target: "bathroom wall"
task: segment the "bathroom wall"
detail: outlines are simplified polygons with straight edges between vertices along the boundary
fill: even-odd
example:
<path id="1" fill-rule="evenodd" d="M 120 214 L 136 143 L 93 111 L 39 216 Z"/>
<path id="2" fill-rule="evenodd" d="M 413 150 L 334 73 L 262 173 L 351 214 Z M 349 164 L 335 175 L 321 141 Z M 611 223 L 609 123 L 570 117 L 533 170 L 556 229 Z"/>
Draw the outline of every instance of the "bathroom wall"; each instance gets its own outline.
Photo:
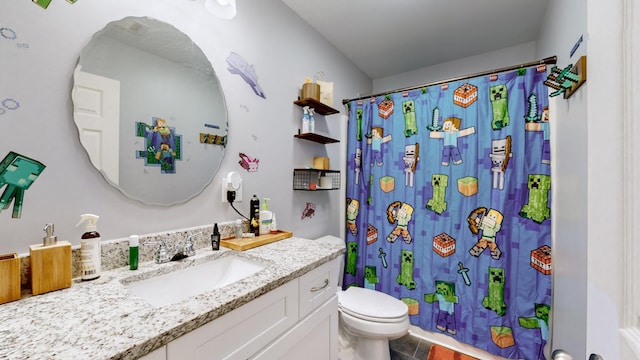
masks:
<path id="1" fill-rule="evenodd" d="M 462 76 L 491 70 L 529 62 L 539 60 L 536 56 L 536 43 L 534 41 L 489 52 L 459 59 L 426 67 L 407 72 L 373 80 L 373 92 L 375 93 L 388 91 L 393 89 L 397 89 L 454 78 Z"/>
<path id="2" fill-rule="evenodd" d="M 551 123 L 553 161 L 552 166 L 552 194 L 553 198 L 552 211 L 554 215 L 553 232 L 554 277 L 553 286 L 554 295 L 552 323 L 552 345 L 554 349 L 560 348 L 570 352 L 575 359 L 587 358 L 586 351 L 587 345 L 586 332 L 577 329 L 587 329 L 587 287 L 588 247 L 582 246 L 588 237 L 587 225 L 588 203 L 587 182 L 580 179 L 588 179 L 587 132 L 588 117 L 586 99 L 594 84 L 593 72 L 590 68 L 587 83 L 567 101 L 560 96 L 550 101 L 550 114 L 552 119 L 558 119 Z M 558 66 L 563 67 L 587 53 L 587 49 L 593 49 L 587 30 L 587 3 L 582 0 L 571 0 L 560 2 L 550 2 L 543 28 L 539 37 L 537 52 L 544 54 L 555 54 L 558 58 Z M 571 58 L 570 51 L 583 35 L 583 41 Z"/>
<path id="3" fill-rule="evenodd" d="M 334 107 L 346 114 L 340 100 L 371 91 L 371 80 L 278 0 L 237 0 L 237 16 L 232 20 L 219 19 L 206 12 L 203 0 L 121 0 L 99 1 L 79 0 L 75 5 L 62 0 L 53 0 L 46 11 L 30 1 L 3 1 L 0 5 L 0 28 L 7 28 L 0 39 L 0 67 L 3 71 L 0 87 L 0 99 L 15 99 L 20 107 L 0 114 L 0 132 L 4 135 L 0 147 L 0 157 L 14 151 L 44 163 L 47 167 L 25 194 L 22 216 L 18 219 L 11 218 L 11 208 L 0 212 L 0 253 L 28 253 L 28 245 L 41 242 L 44 223 L 55 223 L 58 237 L 78 245 L 83 229 L 74 227 L 83 213 L 93 213 L 100 216 L 98 228 L 104 240 L 124 238 L 133 233 L 145 234 L 210 224 L 236 219 L 240 216 L 221 200 L 221 178 L 230 171 L 240 171 L 244 181 L 244 200 L 234 205 L 247 216 L 251 194 L 271 198 L 270 207 L 276 212 L 279 228 L 293 231 L 296 236 L 313 237 L 328 233 L 339 236 L 343 210 L 340 206 L 341 191 L 312 192 L 292 192 L 292 168 L 311 165 L 313 156 L 330 156 L 334 168 L 339 166 L 340 146 L 315 144 L 293 138 L 300 124 L 301 109 L 293 103 L 305 78 L 323 72 L 326 80 L 335 82 Z M 100 173 L 94 169 L 80 143 L 72 115 L 71 89 L 73 72 L 80 52 L 94 34 L 110 22 L 127 16 L 147 16 L 170 23 L 189 36 L 206 54 L 216 71 L 226 97 L 229 126 L 229 142 L 221 168 L 211 184 L 199 195 L 185 203 L 168 207 L 146 205 L 128 198 L 107 183 Z M 254 66 L 267 99 L 256 96 L 247 83 L 227 70 L 226 59 L 233 51 Z M 319 131 L 337 138 L 341 133 L 339 114 L 325 118 L 318 116 L 315 124 Z M 239 151 L 259 160 L 259 171 L 250 173 L 239 166 Z M 316 205 L 315 216 L 301 219 L 301 215 L 308 202 Z"/>

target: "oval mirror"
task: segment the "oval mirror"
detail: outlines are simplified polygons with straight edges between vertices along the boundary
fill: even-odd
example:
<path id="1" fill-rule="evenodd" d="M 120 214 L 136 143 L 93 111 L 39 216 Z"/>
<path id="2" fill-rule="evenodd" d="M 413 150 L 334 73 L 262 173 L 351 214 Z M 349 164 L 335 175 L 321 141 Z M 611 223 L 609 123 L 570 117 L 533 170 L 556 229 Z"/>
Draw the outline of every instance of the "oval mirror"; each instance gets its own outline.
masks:
<path id="1" fill-rule="evenodd" d="M 184 202 L 199 194 L 212 180 L 221 163 L 227 141 L 227 112 L 223 93 L 213 67 L 199 47 L 190 40 L 188 36 L 169 24 L 147 17 L 129 17 L 110 23 L 95 35 L 81 53 L 74 75 L 72 98 L 74 109 L 74 120 L 78 129 L 80 141 L 95 168 L 102 172 L 107 181 L 129 197 L 150 205 L 171 205 Z"/>

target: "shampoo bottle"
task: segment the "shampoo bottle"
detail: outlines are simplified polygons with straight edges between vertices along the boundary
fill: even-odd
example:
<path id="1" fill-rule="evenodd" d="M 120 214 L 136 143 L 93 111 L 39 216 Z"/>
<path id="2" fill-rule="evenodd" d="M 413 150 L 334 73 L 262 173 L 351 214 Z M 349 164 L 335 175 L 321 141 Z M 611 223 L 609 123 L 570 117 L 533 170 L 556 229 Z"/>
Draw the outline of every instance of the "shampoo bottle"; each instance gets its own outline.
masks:
<path id="1" fill-rule="evenodd" d="M 84 222 L 87 221 L 85 232 L 81 237 L 81 247 L 80 251 L 81 263 L 81 280 L 92 280 L 101 276 L 101 239 L 100 234 L 96 231 L 97 227 L 96 224 L 99 216 L 91 214 L 82 214 L 80 222 L 75 226 L 77 227 Z"/>
<path id="2" fill-rule="evenodd" d="M 262 209 L 259 214 L 260 223 L 259 232 L 260 235 L 264 235 L 269 233 L 271 229 L 272 218 L 273 214 L 268 208 L 268 204 L 269 198 L 263 198 Z"/>
<path id="3" fill-rule="evenodd" d="M 255 194 L 254 194 L 250 201 L 250 232 L 257 236 L 259 235 L 259 218 L 260 204 L 259 200 Z"/>
<path id="4" fill-rule="evenodd" d="M 138 268 L 139 248 L 139 236 L 137 235 L 131 235 L 129 238 L 129 258 L 130 270 L 135 270 Z"/>

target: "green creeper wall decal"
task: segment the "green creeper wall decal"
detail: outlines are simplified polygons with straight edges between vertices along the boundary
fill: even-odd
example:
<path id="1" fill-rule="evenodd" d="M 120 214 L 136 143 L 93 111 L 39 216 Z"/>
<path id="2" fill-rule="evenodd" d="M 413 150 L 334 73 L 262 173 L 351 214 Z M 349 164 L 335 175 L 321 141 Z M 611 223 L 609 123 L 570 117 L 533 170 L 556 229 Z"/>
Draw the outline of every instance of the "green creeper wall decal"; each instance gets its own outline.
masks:
<path id="1" fill-rule="evenodd" d="M 0 188 L 7 184 L 7 186 L 0 198 L 0 211 L 7 209 L 13 201 L 14 205 L 12 215 L 13 218 L 20 218 L 21 214 L 25 191 L 29 188 L 42 172 L 46 166 L 38 161 L 19 154 L 14 152 L 10 152 L 0 163 Z"/>

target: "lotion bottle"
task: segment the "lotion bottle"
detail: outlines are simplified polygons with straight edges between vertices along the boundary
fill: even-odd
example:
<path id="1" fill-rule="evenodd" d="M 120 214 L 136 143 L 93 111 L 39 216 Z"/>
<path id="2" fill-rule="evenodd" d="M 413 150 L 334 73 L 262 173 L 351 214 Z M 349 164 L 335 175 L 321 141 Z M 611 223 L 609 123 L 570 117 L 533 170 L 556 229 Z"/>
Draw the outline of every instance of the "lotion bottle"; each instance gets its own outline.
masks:
<path id="1" fill-rule="evenodd" d="M 90 280 L 97 279 L 101 274 L 101 239 L 100 234 L 96 231 L 97 227 L 96 224 L 99 218 L 99 216 L 91 214 L 82 214 L 80 222 L 75 226 L 77 227 L 86 221 L 87 222 L 85 232 L 81 238 L 81 247 L 80 251 L 81 261 L 81 280 Z"/>
<path id="2" fill-rule="evenodd" d="M 259 214 L 260 224 L 259 230 L 259 234 L 262 235 L 269 234 L 273 217 L 273 213 L 268 209 L 268 204 L 269 198 L 263 198 L 262 209 Z"/>

